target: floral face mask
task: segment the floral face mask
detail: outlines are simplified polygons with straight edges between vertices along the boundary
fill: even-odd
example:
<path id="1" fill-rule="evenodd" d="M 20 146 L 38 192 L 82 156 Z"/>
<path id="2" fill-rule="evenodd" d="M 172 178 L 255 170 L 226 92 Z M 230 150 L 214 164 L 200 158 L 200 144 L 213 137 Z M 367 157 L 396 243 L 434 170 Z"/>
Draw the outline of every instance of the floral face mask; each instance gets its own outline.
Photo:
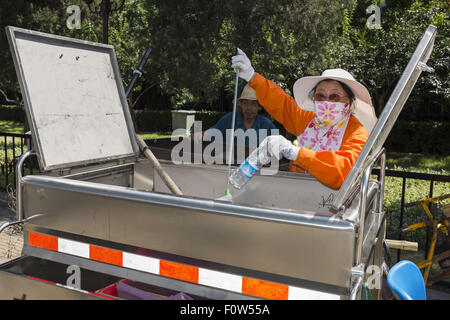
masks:
<path id="1" fill-rule="evenodd" d="M 304 147 L 316 151 L 333 150 L 335 151 L 339 150 L 351 113 L 350 108 L 350 104 L 338 102 L 320 101 L 315 101 L 315 118 L 311 120 L 304 132 L 298 136 L 299 147 Z"/>

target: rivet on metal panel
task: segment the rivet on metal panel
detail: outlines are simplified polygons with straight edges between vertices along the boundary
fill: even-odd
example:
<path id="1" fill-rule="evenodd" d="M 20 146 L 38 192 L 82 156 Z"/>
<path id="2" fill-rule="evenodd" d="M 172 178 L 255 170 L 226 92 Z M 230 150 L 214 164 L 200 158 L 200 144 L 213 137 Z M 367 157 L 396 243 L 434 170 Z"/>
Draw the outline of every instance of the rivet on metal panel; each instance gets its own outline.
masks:
<path id="1" fill-rule="evenodd" d="M 336 211 L 335 217 L 341 217 L 344 213 L 346 208 L 345 205 L 342 205 L 337 212 Z"/>
<path id="2" fill-rule="evenodd" d="M 418 61 L 417 67 L 423 71 L 425 72 L 434 73 L 435 71 L 435 69 L 420 61 L 419 63 Z"/>

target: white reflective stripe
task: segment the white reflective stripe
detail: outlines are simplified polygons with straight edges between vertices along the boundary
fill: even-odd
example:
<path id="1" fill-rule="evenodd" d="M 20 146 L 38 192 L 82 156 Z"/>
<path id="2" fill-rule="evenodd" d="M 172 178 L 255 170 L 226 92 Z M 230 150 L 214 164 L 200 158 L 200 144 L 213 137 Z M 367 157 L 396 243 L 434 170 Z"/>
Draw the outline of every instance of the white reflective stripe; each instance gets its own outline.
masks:
<path id="1" fill-rule="evenodd" d="M 240 276 L 225 273 L 221 272 L 205 269 L 199 268 L 199 284 L 219 288 L 226 290 L 242 293 L 242 277 Z"/>
<path id="2" fill-rule="evenodd" d="M 78 291 L 83 293 L 90 294 L 90 292 L 82 289 L 73 287 L 66 285 L 64 285 L 59 283 L 55 283 L 56 286 L 61 287 L 72 290 Z"/>
<path id="3" fill-rule="evenodd" d="M 159 274 L 160 260 L 153 258 L 140 255 L 133 254 L 131 253 L 123 252 L 123 267 L 125 267 L 138 270 L 152 273 Z"/>
<path id="4" fill-rule="evenodd" d="M 289 286 L 288 299 L 291 300 L 339 300 L 340 296 L 339 295 L 331 294 L 319 291 L 302 288 L 295 287 Z"/>
<path id="5" fill-rule="evenodd" d="M 241 276 L 206 269 L 198 268 L 199 272 L 199 284 L 222 289 L 235 292 L 242 293 L 242 289 L 243 277 Z M 160 267 L 160 260 L 155 258 L 130 253 L 126 252 L 122 252 L 123 258 L 122 266 L 133 269 L 147 272 L 159 275 Z M 324 292 L 302 288 L 289 286 L 288 297 L 289 300 L 339 300 L 341 296 Z M 62 238 L 58 238 L 58 252 L 69 254 L 85 258 L 90 259 L 90 245 L 85 243 Z M 71 287 L 58 284 L 57 285 L 66 287 L 72 289 Z"/>
<path id="6" fill-rule="evenodd" d="M 89 248 L 90 248 L 89 244 L 83 243 L 76 241 L 60 238 L 58 238 L 58 251 L 64 253 L 73 255 L 90 259 Z"/>

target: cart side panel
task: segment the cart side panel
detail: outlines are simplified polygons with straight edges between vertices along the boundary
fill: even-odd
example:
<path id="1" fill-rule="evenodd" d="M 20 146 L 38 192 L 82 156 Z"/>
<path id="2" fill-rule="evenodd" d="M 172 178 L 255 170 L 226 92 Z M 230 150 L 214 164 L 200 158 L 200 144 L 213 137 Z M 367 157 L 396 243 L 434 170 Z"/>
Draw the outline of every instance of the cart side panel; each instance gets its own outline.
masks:
<path id="1" fill-rule="evenodd" d="M 26 218 L 38 213 L 44 214 L 31 219 L 26 223 L 26 228 L 42 228 L 148 249 L 173 255 L 213 263 L 237 270 L 252 270 L 260 273 L 274 281 L 284 281 L 288 279 L 321 283 L 345 290 L 349 287 L 350 272 L 354 256 L 354 227 L 351 223 L 326 216 L 278 211 L 234 205 L 206 200 L 172 196 L 164 194 L 141 192 L 127 188 L 56 178 L 28 176 L 24 178 L 24 212 Z"/>
<path id="2" fill-rule="evenodd" d="M 271 207 L 315 212 L 328 213 L 337 191 L 325 186 L 310 175 L 306 174 L 289 172 L 280 172 L 270 175 L 264 175 L 258 174 L 251 179 L 243 189 L 239 190 L 232 188 L 230 189 L 233 199 L 233 203 L 243 205 L 253 205 L 271 208 Z M 181 189 L 185 195 L 205 198 L 210 199 L 215 199 L 224 196 L 224 191 L 226 187 L 227 175 L 227 171 L 226 167 L 211 168 L 205 168 L 205 166 L 176 165 L 168 163 L 164 163 L 163 168 Z M 167 193 L 171 192 L 157 173 L 153 173 L 154 180 L 154 191 Z M 151 165 L 148 163 L 149 171 L 151 171 Z"/>

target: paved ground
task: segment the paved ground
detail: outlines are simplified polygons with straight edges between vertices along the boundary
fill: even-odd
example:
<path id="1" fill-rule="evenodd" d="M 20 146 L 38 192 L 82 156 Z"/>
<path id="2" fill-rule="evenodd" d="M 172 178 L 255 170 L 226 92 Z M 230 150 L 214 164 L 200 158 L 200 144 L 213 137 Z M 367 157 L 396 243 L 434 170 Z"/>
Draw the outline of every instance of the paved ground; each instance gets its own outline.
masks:
<path id="1" fill-rule="evenodd" d="M 23 244 L 22 234 L 15 234 L 8 231 L 4 231 L 0 236 L 0 264 L 20 256 Z"/>
<path id="2" fill-rule="evenodd" d="M 4 232 L 0 233 L 0 264 L 10 260 L 20 256 L 23 244 L 23 238 L 21 230 L 17 225 L 13 227 L 7 228 Z M 0 194 L 0 225 L 7 221 L 11 221 L 15 219 L 15 213 L 11 211 L 8 207 L 7 199 L 7 195 L 3 194 Z"/>

